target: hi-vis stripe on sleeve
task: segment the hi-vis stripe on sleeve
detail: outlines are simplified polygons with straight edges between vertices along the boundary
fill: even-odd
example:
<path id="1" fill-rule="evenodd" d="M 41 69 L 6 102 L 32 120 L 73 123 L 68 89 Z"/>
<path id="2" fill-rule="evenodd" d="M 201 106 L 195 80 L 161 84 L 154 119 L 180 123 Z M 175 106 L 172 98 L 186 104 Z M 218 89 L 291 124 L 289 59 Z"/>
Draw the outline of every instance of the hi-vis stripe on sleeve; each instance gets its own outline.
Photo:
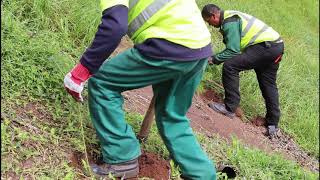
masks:
<path id="1" fill-rule="evenodd" d="M 123 5 L 127 7 L 129 7 L 129 0 L 100 0 L 100 6 L 102 11 L 104 11 L 106 9 L 116 5 Z"/>

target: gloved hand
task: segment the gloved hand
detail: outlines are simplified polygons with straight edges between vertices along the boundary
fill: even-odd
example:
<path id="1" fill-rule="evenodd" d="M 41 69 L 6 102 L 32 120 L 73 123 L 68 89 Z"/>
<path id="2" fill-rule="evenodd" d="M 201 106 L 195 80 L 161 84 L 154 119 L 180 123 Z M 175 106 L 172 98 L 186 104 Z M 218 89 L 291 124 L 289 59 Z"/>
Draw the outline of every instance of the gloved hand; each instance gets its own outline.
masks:
<path id="1" fill-rule="evenodd" d="M 80 63 L 79 63 L 65 76 L 64 81 L 64 86 L 68 93 L 73 96 L 73 98 L 77 101 L 83 102 L 83 98 L 81 95 L 82 90 L 83 92 L 84 85 L 88 78 L 92 75 L 87 68 Z"/>

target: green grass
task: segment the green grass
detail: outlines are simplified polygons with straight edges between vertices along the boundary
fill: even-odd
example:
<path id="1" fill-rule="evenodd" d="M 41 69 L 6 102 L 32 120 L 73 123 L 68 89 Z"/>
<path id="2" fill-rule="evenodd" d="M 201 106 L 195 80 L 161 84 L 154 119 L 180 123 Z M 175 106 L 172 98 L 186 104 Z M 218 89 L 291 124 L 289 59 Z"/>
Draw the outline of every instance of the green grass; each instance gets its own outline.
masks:
<path id="1" fill-rule="evenodd" d="M 267 23 L 280 33 L 285 43 L 285 53 L 279 69 L 277 82 L 279 87 L 281 113 L 280 126 L 286 133 L 290 134 L 302 148 L 319 158 L 319 58 L 319 1 L 313 0 L 308 0 L 301 1 L 295 0 L 288 2 L 283 0 L 275 1 L 262 1 L 254 0 L 250 1 L 238 0 L 225 1 L 221 0 L 215 1 L 197 0 L 200 10 L 205 4 L 214 3 L 224 9 L 230 9 L 242 11 L 253 15 Z M 241 106 L 245 113 L 248 119 L 258 115 L 264 116 L 265 110 L 264 102 L 259 89 L 254 71 L 240 73 Z M 222 42 L 222 37 L 216 29 L 210 27 L 212 35 L 212 41 L 216 53 L 224 49 L 224 45 Z M 210 79 L 221 83 L 221 66 L 217 66 L 209 70 L 204 79 Z M 219 88 L 215 90 L 221 91 Z"/>
<path id="2" fill-rule="evenodd" d="M 1 91 L 2 95 L 1 100 L 1 178 L 6 179 L 10 177 L 25 179 L 79 179 L 79 177 L 91 177 L 86 161 L 80 162 L 82 171 L 70 165 L 71 155 L 78 152 L 90 155 L 99 153 L 95 132 L 90 121 L 86 103 L 82 104 L 76 103 L 65 91 L 62 84 L 64 76 L 78 61 L 85 48 L 90 42 L 100 21 L 100 12 L 98 8 L 99 1 L 71 0 L 58 1 L 40 0 L 29 0 L 11 1 L 3 0 L 1 6 L 1 40 L 2 44 L 1 51 Z M 236 166 L 240 173 L 240 177 L 254 177 L 258 179 L 268 177 L 272 179 L 289 177 L 293 178 L 305 176 L 309 179 L 314 179 L 315 175 L 304 170 L 297 165 L 278 156 L 269 156 L 257 150 L 248 149 L 236 142 L 230 146 L 218 138 L 206 138 L 199 134 L 199 139 L 210 156 L 217 161 L 227 161 Z M 304 110 L 289 106 L 284 106 L 292 113 L 283 119 L 283 127 L 289 132 L 295 132 L 291 121 L 295 121 L 297 115 L 304 117 L 312 117 L 318 115 L 314 111 L 315 103 L 314 99 L 308 107 L 310 115 L 306 116 Z M 148 143 L 143 146 L 148 151 L 155 152 L 165 158 L 169 157 L 168 153 L 160 139 L 155 128 L 153 128 Z M 314 72 L 317 68 L 311 68 L 308 64 L 301 66 L 295 61 L 290 59 L 287 54 L 285 60 L 296 66 L 310 70 L 308 79 L 300 82 L 296 81 L 297 77 L 290 79 L 291 83 L 308 88 L 308 96 L 312 97 Z M 143 117 L 134 114 L 127 114 L 127 119 L 137 131 Z M 284 82 L 281 93 L 286 93 L 283 88 L 292 88 L 290 83 L 284 81 L 287 75 L 282 73 L 279 82 Z M 286 71 L 299 74 L 299 79 L 307 75 L 292 67 Z M 311 47 L 310 54 L 310 63 L 318 64 L 311 59 L 318 55 Z M 244 106 L 253 115 L 263 109 L 261 104 L 260 110 L 256 111 L 250 106 Z M 282 95 L 282 104 L 286 101 L 290 102 L 295 99 L 296 95 L 285 98 Z M 178 169 L 174 165 L 173 179 L 178 179 L 179 174 Z M 306 144 L 316 144 L 309 139 L 315 135 L 306 138 Z M 312 37 L 307 40 L 313 42 L 313 46 L 317 46 Z M 210 74 L 206 76 L 218 77 L 219 70 L 215 75 Z M 290 53 L 303 52 L 294 49 Z M 243 79 L 248 81 L 253 77 L 249 76 Z M 291 38 L 294 42 L 303 40 Z M 254 160 L 255 156 L 259 157 L 259 161 Z M 296 48 L 297 44 L 293 44 L 291 48 Z M 305 119 L 306 123 L 313 119 Z M 247 102 L 257 102 L 253 99 Z M 288 122 L 286 127 L 285 118 Z M 301 58 L 306 58 L 301 54 Z"/>
<path id="3" fill-rule="evenodd" d="M 269 155 L 257 149 L 251 149 L 246 147 L 242 144 L 235 138 L 231 144 L 227 144 L 223 141 L 217 137 L 207 138 L 200 136 L 200 141 L 201 143 L 207 151 L 210 157 L 212 157 L 217 162 L 230 165 L 234 167 L 237 173 L 238 177 L 242 178 L 263 179 L 317 179 L 318 175 L 306 171 L 294 163 L 283 159 L 280 155 L 272 154 L 274 155 Z"/>

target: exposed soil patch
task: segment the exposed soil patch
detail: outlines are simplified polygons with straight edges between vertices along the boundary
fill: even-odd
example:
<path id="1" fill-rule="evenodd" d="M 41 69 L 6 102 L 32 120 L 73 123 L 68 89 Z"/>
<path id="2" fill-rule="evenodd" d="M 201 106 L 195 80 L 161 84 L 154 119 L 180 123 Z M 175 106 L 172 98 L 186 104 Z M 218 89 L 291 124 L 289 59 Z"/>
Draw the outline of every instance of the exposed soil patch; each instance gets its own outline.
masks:
<path id="1" fill-rule="evenodd" d="M 250 147 L 258 148 L 268 153 L 280 153 L 286 158 L 297 162 L 301 165 L 313 171 L 319 171 L 319 162 L 314 158 L 310 156 L 298 147 L 291 137 L 280 132 L 279 140 L 270 140 L 266 135 L 266 129 L 264 126 L 264 119 L 261 117 L 257 117 L 253 122 L 245 122 L 240 119 L 244 118 L 243 112 L 239 107 L 236 113 L 238 117 L 231 119 L 225 116 L 215 112 L 206 105 L 213 100 L 218 102 L 222 102 L 222 95 L 209 90 L 202 94 L 194 96 L 192 105 L 187 114 L 187 116 L 191 121 L 191 126 L 197 131 L 210 136 L 217 134 L 228 141 L 231 140 L 232 136 L 236 136 L 243 143 Z M 125 100 L 124 108 L 128 111 L 144 114 L 148 108 L 150 102 L 153 95 L 151 86 L 148 87 L 129 91 L 123 93 Z"/>
<path id="2" fill-rule="evenodd" d="M 76 151 L 74 153 L 73 151 L 70 155 L 69 153 L 68 161 L 69 159 L 69 165 L 73 167 L 78 170 L 82 170 L 82 165 L 83 167 L 82 161 L 83 160 L 81 159 L 86 160 L 86 158 L 84 154 L 85 153 L 83 153 Z"/>
<path id="3" fill-rule="evenodd" d="M 136 180 L 139 178 L 147 177 L 156 180 L 165 180 L 169 179 L 170 175 L 170 167 L 169 162 L 162 158 L 156 154 L 142 151 L 142 155 L 139 158 L 139 173 L 138 178 L 131 178 L 131 180 Z M 84 172 L 82 161 L 82 160 L 86 160 L 85 154 L 80 152 L 71 152 L 68 157 L 69 161 L 69 165 L 73 167 L 77 170 L 81 172 Z M 89 154 L 88 157 L 89 163 L 95 163 L 99 164 L 103 163 L 101 158 L 96 155 Z"/>
<path id="4" fill-rule="evenodd" d="M 212 102 L 216 102 L 223 103 L 223 94 L 220 94 L 212 90 L 208 89 L 206 89 L 204 93 L 200 94 L 197 95 L 199 96 L 207 102 L 207 103 Z M 245 116 L 244 117 L 244 113 L 240 107 L 238 107 L 235 112 L 236 116 L 243 120 L 244 120 Z"/>
<path id="5" fill-rule="evenodd" d="M 20 176 L 13 172 L 8 172 L 4 174 L 1 174 L 1 179 L 14 180 L 19 180 L 20 178 Z"/>
<path id="6" fill-rule="evenodd" d="M 204 98 L 209 100 L 210 101 L 222 103 L 223 101 L 223 94 L 216 93 L 216 92 L 211 90 L 207 90 L 202 94 L 198 94 L 203 97 L 204 97 Z"/>
<path id="7" fill-rule="evenodd" d="M 139 157 L 139 169 L 140 167 L 139 177 L 147 177 L 152 178 L 156 180 L 168 180 L 170 177 L 170 173 L 169 175 L 170 170 L 170 166 L 168 161 L 165 160 L 159 156 L 155 154 L 146 152 L 142 152 L 144 153 Z"/>
<path id="8" fill-rule="evenodd" d="M 121 40 L 121 42 L 118 46 L 113 52 L 110 56 L 112 57 L 117 55 L 127 49 L 133 46 L 133 44 L 129 37 L 128 36 L 124 36 Z"/>
<path id="9" fill-rule="evenodd" d="M 267 123 L 265 118 L 264 118 L 260 116 L 257 117 L 250 121 L 255 125 L 258 126 L 266 126 Z"/>
<path id="10" fill-rule="evenodd" d="M 46 109 L 44 105 L 39 102 L 32 102 L 28 103 L 23 106 L 14 107 L 15 111 L 17 112 L 17 116 L 24 119 L 29 119 L 36 118 L 37 120 L 44 121 L 49 121 L 53 119 L 52 115 Z"/>
<path id="11" fill-rule="evenodd" d="M 318 161 L 313 157 L 311 157 L 308 153 L 304 151 L 294 142 L 293 138 L 288 135 L 284 133 L 280 130 L 277 134 L 277 138 L 269 140 L 270 145 L 272 148 L 274 152 L 278 152 L 282 154 L 287 158 L 293 160 L 297 162 L 302 166 L 314 172 L 319 172 L 319 161 Z M 261 122 L 260 120 L 259 123 Z"/>
<path id="12" fill-rule="evenodd" d="M 304 151 L 294 142 L 293 138 L 286 134 L 285 134 L 280 130 L 277 135 L 279 136 L 275 139 L 270 140 L 270 142 L 269 142 L 274 150 L 282 152 L 285 152 L 285 155 L 292 159 L 292 157 L 302 166 L 306 167 L 315 172 L 319 171 L 318 161 L 310 156 L 309 154 Z M 261 127 L 265 127 L 267 123 L 265 118 L 259 116 L 254 118 L 251 122 L 253 125 Z"/>
<path id="13" fill-rule="evenodd" d="M 52 114 L 46 109 L 45 105 L 44 105 L 39 102 L 29 102 L 23 105 L 13 105 L 9 107 L 15 111 L 9 111 L 5 110 L 1 112 L 1 120 L 8 119 L 10 119 L 11 125 L 14 126 L 18 127 L 28 132 L 36 134 L 42 134 L 46 136 L 48 136 L 48 132 L 46 131 L 41 130 L 37 125 L 39 125 L 39 121 L 46 124 L 51 124 L 49 125 L 54 127 Z M 28 142 L 26 142 L 27 146 Z M 33 145 L 33 143 L 30 144 Z M 16 113 L 11 113 L 14 112 Z"/>

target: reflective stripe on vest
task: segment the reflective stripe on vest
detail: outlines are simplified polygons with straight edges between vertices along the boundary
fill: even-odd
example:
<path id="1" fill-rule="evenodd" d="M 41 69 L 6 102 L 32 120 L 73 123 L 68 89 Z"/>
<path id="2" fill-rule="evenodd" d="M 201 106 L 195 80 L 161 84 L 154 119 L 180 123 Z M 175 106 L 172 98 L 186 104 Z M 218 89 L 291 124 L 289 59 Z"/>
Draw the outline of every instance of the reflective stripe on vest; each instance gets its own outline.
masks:
<path id="1" fill-rule="evenodd" d="M 131 9 L 137 4 L 138 0 L 129 0 L 129 11 Z"/>
<path id="2" fill-rule="evenodd" d="M 256 41 L 262 33 L 267 32 L 265 31 L 271 30 L 270 32 L 269 39 L 264 39 L 267 40 L 274 40 L 279 38 L 280 37 L 278 33 L 276 32 L 270 27 L 261 21 L 254 17 L 250 15 L 238 11 L 234 11 L 232 10 L 230 11 L 225 11 L 225 14 L 224 19 L 237 15 L 241 18 L 242 22 L 242 25 L 245 25 L 245 27 L 242 27 L 241 34 L 241 40 L 242 40 L 246 39 L 247 43 L 248 44 L 241 44 L 241 49 L 243 49 L 247 47 L 256 43 L 258 43 Z M 256 29 L 257 27 L 259 30 L 253 34 L 248 35 L 249 31 L 253 28 L 254 25 Z M 255 22 L 259 21 L 259 25 Z"/>
<path id="3" fill-rule="evenodd" d="M 243 29 L 241 33 L 241 37 L 244 37 L 248 32 L 254 23 L 256 19 L 256 18 L 252 16 L 250 17 L 249 18 L 246 14 L 236 11 L 227 11 L 230 12 L 230 17 L 234 15 L 237 15 L 246 20 L 248 22 L 246 22 L 247 24 L 244 29 Z"/>
<path id="4" fill-rule="evenodd" d="M 249 46 L 253 44 L 255 40 L 259 37 L 259 35 L 266 31 L 266 30 L 270 27 L 265 24 L 261 29 L 261 30 L 254 35 L 250 40 L 247 46 Z"/>
<path id="5" fill-rule="evenodd" d="M 156 13 L 163 7 L 172 0 L 154 0 L 154 2 L 152 3 L 145 9 L 133 20 L 131 22 L 128 26 L 128 35 L 131 37 L 144 23 Z M 130 0 L 129 3 L 129 10 L 139 1 L 137 0 Z"/>

